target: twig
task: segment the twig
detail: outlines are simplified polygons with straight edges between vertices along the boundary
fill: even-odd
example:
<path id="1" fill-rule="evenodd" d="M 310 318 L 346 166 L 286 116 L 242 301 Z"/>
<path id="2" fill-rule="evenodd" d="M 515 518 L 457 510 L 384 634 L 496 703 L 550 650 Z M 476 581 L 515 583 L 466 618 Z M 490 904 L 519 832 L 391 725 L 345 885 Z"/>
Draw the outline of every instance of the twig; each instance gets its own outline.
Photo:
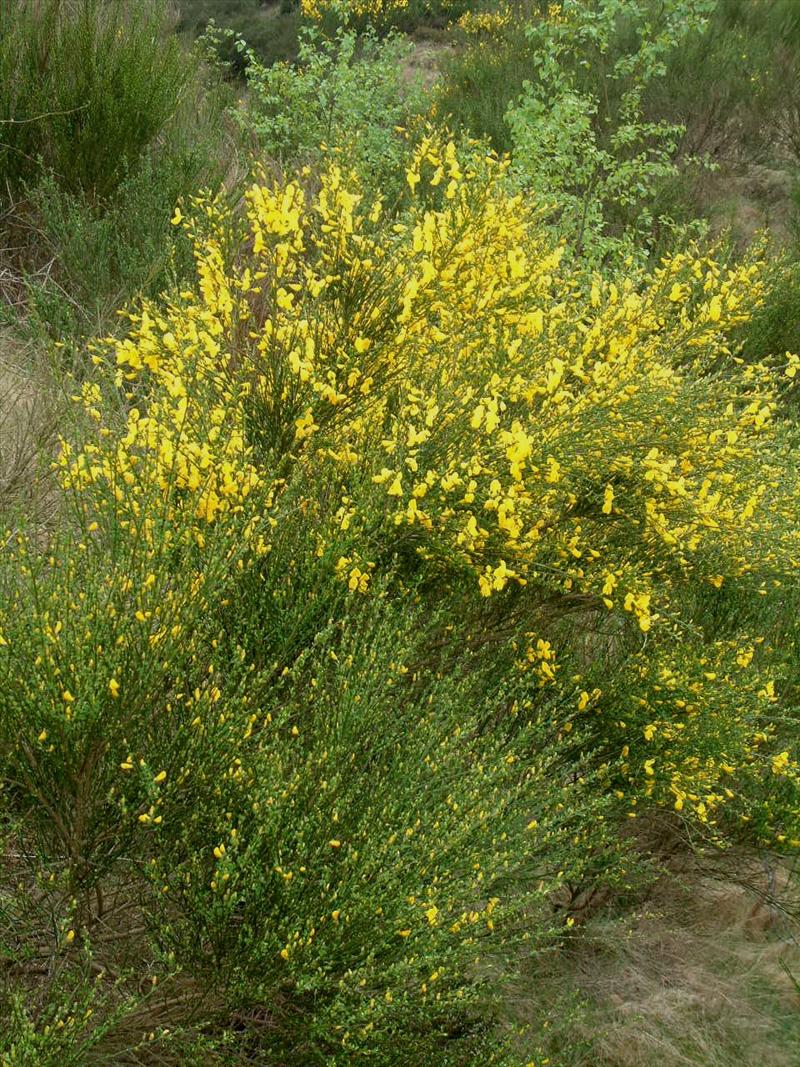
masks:
<path id="1" fill-rule="evenodd" d="M 73 114 L 88 109 L 88 103 L 74 108 L 63 110 L 57 110 L 40 114 L 29 118 L 21 119 L 14 118 L 4 119 L 0 119 L 0 125 L 22 125 L 37 122 L 47 118 Z"/>

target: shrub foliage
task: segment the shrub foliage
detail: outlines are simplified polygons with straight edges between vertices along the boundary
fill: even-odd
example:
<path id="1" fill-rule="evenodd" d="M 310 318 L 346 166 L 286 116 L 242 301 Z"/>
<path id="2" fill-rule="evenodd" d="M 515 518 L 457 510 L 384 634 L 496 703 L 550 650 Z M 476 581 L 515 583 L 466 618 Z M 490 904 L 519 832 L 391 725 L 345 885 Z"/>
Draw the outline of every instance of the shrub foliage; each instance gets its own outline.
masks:
<path id="1" fill-rule="evenodd" d="M 376 1064 L 531 1064 L 551 1054 L 549 1034 L 525 1031 L 506 1008 L 523 959 L 565 958 L 595 896 L 636 893 L 651 873 L 641 841 L 654 823 L 685 843 L 795 853 L 800 844 L 797 731 L 798 478 L 793 400 L 800 358 L 773 345 L 776 272 L 757 250 L 735 261 L 714 248 L 686 243 L 647 267 L 648 255 L 582 256 L 537 185 L 554 177 L 546 167 L 521 183 L 519 164 L 420 121 L 393 128 L 410 97 L 386 84 L 387 116 L 370 117 L 367 97 L 400 54 L 396 42 L 343 34 L 293 68 L 252 66 L 252 114 L 243 121 L 283 158 L 255 168 L 244 188 L 184 194 L 170 222 L 186 265 L 168 293 L 140 295 L 112 336 L 93 339 L 65 385 L 71 407 L 49 461 L 59 516 L 47 528 L 5 511 L 0 572 L 0 939 L 3 1063 Z M 89 247 L 108 248 L 111 219 L 125 229 L 124 197 L 154 172 L 118 146 L 121 170 L 76 156 L 75 188 L 54 169 L 31 197 L 81 263 L 67 219 L 79 218 Z M 467 34 L 510 33 L 508 11 L 461 20 Z M 572 39 L 555 9 L 547 33 Z M 295 126 L 281 109 L 281 91 L 299 108 Z M 120 11 L 88 6 L 104 28 Z M 37 32 L 63 9 L 37 8 Z M 633 89 L 630 122 L 643 137 Z"/>

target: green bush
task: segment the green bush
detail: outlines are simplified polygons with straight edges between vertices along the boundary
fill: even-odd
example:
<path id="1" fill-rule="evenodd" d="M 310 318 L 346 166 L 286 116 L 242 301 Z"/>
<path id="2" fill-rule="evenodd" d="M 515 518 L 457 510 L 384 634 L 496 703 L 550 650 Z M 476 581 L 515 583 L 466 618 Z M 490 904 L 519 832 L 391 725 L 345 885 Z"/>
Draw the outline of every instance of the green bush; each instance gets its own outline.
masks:
<path id="1" fill-rule="evenodd" d="M 595 5 L 569 0 L 548 13 L 546 5 L 518 5 L 491 27 L 469 33 L 466 45 L 444 64 L 444 78 L 438 94 L 438 110 L 460 128 L 486 139 L 496 150 L 515 153 L 519 167 L 533 174 L 528 187 L 578 219 L 572 229 L 591 229 L 591 214 L 604 213 L 606 234 L 618 237 L 633 220 L 651 236 L 654 255 L 674 244 L 676 232 L 705 216 L 703 173 L 709 168 L 746 167 L 754 162 L 793 168 L 798 143 L 796 83 L 800 11 L 794 3 L 702 2 L 691 6 L 633 1 Z M 561 168 L 563 181 L 552 169 Z"/>
<path id="2" fill-rule="evenodd" d="M 43 326 L 71 333 L 99 333 L 112 318 L 114 311 L 137 293 L 154 297 L 191 271 L 191 257 L 169 222 L 178 199 L 193 189 L 205 173 L 191 158 L 148 159 L 139 170 L 123 180 L 111 198 L 99 204 L 61 190 L 52 176 L 44 179 L 30 191 L 30 201 L 37 214 L 37 225 L 45 240 L 41 250 L 53 257 L 53 276 L 43 283 L 30 282 L 31 297 Z M 47 301 L 57 301 L 59 292 L 67 321 L 52 321 Z"/>
<path id="3" fill-rule="evenodd" d="M 297 58 L 301 22 L 297 4 L 289 0 L 283 0 L 278 9 L 266 9 L 261 0 L 184 0 L 179 5 L 178 30 L 194 38 L 205 34 L 210 22 L 233 35 L 219 37 L 215 53 L 236 77 L 244 76 L 245 64 L 244 56 L 235 48 L 235 38 L 244 38 L 261 63 L 268 66 L 277 61 L 292 62 Z"/>
<path id="4" fill-rule="evenodd" d="M 421 87 L 406 82 L 401 68 L 412 46 L 395 35 L 381 40 L 370 31 L 360 38 L 350 31 L 340 31 L 334 39 L 326 39 L 310 29 L 302 36 L 297 65 L 277 64 L 272 67 L 263 66 L 252 52 L 248 52 L 247 81 L 250 94 L 248 110 L 238 115 L 245 127 L 253 132 L 266 155 L 284 164 L 319 160 L 321 147 L 340 155 L 343 166 L 355 170 L 373 187 L 382 188 L 389 199 L 402 188 L 401 162 L 407 149 L 397 131 L 424 107 Z"/>
<path id="5" fill-rule="evenodd" d="M 41 172 L 53 172 L 60 186 L 70 193 L 99 197 L 111 195 L 174 115 L 196 72 L 172 34 L 162 0 L 105 0 L 1 0 L 0 5 L 0 173 L 2 184 L 18 194 L 24 182 L 35 181 Z"/>
<path id="6" fill-rule="evenodd" d="M 207 184 L 216 186 L 229 168 L 232 144 L 223 120 L 230 93 L 203 67 L 198 53 L 188 53 L 175 36 L 161 0 L 137 0 L 133 5 L 89 0 L 73 3 L 25 1 L 12 17 L 10 4 L 0 0 L 0 22 L 5 19 L 5 37 L 0 24 L 0 67 L 9 71 L 20 53 L 28 57 L 0 87 L 3 113 L 14 116 L 0 127 L 0 171 L 5 189 L 15 198 L 4 221 L 8 248 L 16 248 L 11 264 L 25 295 L 26 331 L 41 329 L 52 336 L 85 335 L 106 329 L 116 309 L 139 293 L 152 296 L 178 279 L 191 265 L 169 223 L 178 200 Z"/>
<path id="7" fill-rule="evenodd" d="M 460 48 L 444 60 L 441 81 L 436 93 L 436 113 L 455 128 L 487 141 L 496 152 L 503 153 L 512 149 L 511 133 L 506 121 L 507 109 L 521 92 L 524 82 L 530 78 L 535 58 L 535 49 L 525 32 L 526 22 L 525 17 L 517 16 L 500 32 L 462 41 Z"/>
<path id="8" fill-rule="evenodd" d="M 536 671 L 519 669 L 513 631 L 505 627 L 502 642 L 482 640 L 495 615 L 468 593 L 458 608 L 474 625 L 475 641 L 451 626 L 453 603 L 390 583 L 367 599 L 347 591 L 334 566 L 345 540 L 316 558 L 304 551 L 311 531 L 293 499 L 272 514 L 280 534 L 260 563 L 247 558 L 259 530 L 243 518 L 199 543 L 185 538 L 179 520 L 159 514 L 159 490 L 142 486 L 152 505 L 138 523 L 124 523 L 103 500 L 75 499 L 69 523 L 49 547 L 55 566 L 25 537 L 4 558 L 0 717 L 0 773 L 7 784 L 0 811 L 6 847 L 0 946 L 14 967 L 0 979 L 2 1002 L 15 1007 L 0 1049 L 14 1064 L 14 1045 L 54 1056 L 108 1058 L 143 1046 L 167 1053 L 176 1041 L 192 1044 L 204 1028 L 223 1063 L 346 1064 L 363 1055 L 389 1067 L 407 1064 L 517 1063 L 491 1024 L 510 956 L 555 944 L 564 919 L 551 907 L 552 894 L 599 874 L 611 879 L 621 848 L 604 817 L 614 800 L 593 787 L 593 755 L 582 751 L 581 730 L 565 733 L 573 708 L 541 689 Z M 61 987 L 27 986 L 26 953 L 32 942 L 64 976 Z M 73 1019 L 63 1034 L 53 1031 L 56 1018 Z"/>
<path id="9" fill-rule="evenodd" d="M 526 30 L 535 54 L 533 70 L 518 100 L 510 106 L 505 117 L 511 132 L 513 168 L 521 186 L 553 213 L 554 223 L 578 254 L 598 263 L 611 256 L 647 255 L 655 228 L 653 209 L 659 190 L 677 176 L 676 157 L 683 127 L 646 114 L 642 101 L 649 86 L 664 77 L 667 59 L 691 30 L 704 28 L 710 0 L 671 0 L 654 8 L 637 0 L 603 0 L 595 6 L 575 0 L 565 0 L 558 16 L 531 23 Z"/>
<path id="10" fill-rule="evenodd" d="M 87 335 L 104 331 L 113 320 L 115 311 L 137 295 L 156 296 L 192 274 L 192 257 L 179 232 L 170 223 L 176 204 L 204 186 L 217 187 L 231 167 L 231 160 L 223 158 L 226 146 L 236 155 L 234 136 L 226 131 L 225 111 L 229 96 L 208 79 L 197 84 L 193 100 L 194 114 L 182 110 L 159 143 L 145 149 L 136 167 L 125 174 L 112 194 L 100 199 L 64 190 L 53 173 L 43 176 L 37 184 L 27 187 L 27 204 L 20 228 L 29 245 L 28 252 L 30 327 L 38 324 L 51 335 Z M 50 265 L 44 278 L 32 272 L 45 260 Z"/>
<path id="11" fill-rule="evenodd" d="M 346 1064 L 362 1054 L 384 1064 L 468 1063 L 498 1046 L 491 1017 L 503 994 L 502 963 L 518 949 L 534 950 L 550 943 L 559 923 L 547 900 L 561 880 L 581 881 L 602 852 L 603 821 L 593 842 L 585 836 L 592 801 L 583 786 L 572 785 L 551 731 L 553 706 L 511 683 L 497 656 L 458 650 L 447 636 L 448 612 L 437 620 L 424 605 L 385 602 L 376 610 L 338 613 L 275 686 L 250 756 L 243 753 L 239 781 L 226 780 L 209 805 L 209 779 L 199 774 L 189 801 L 196 818 L 181 817 L 181 838 L 161 849 L 153 876 L 180 900 L 181 919 L 170 922 L 169 945 L 186 970 L 222 977 L 224 995 L 255 1018 L 268 1018 L 272 1036 L 266 1048 L 255 1031 L 243 1038 L 265 1061 L 283 1064 Z M 580 857 L 573 849 L 576 833 L 586 845 Z M 520 716 L 506 714 L 516 698 L 521 702 Z M 535 817 L 540 827 L 533 835 L 526 828 Z M 535 767 L 521 767 L 535 751 Z"/>

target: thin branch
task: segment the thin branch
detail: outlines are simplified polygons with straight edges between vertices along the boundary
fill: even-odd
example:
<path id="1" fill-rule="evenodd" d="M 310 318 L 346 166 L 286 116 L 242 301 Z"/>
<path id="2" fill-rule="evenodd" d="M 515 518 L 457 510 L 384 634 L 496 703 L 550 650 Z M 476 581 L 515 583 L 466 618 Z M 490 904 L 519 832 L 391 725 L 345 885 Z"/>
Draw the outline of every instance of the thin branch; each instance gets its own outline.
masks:
<path id="1" fill-rule="evenodd" d="M 14 118 L 0 119 L 0 125 L 21 125 L 33 123 L 52 117 L 74 114 L 88 109 L 88 103 L 74 108 L 63 110 L 57 110 L 40 114 L 29 118 L 21 119 Z"/>

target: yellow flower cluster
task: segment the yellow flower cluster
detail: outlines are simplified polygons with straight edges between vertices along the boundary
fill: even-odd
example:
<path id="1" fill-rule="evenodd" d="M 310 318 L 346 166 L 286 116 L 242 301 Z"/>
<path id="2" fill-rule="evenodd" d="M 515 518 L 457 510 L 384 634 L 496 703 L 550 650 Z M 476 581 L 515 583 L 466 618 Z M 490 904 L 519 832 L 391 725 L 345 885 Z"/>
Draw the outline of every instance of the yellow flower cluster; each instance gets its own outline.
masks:
<path id="1" fill-rule="evenodd" d="M 708 373 L 724 354 L 723 331 L 740 322 L 760 290 L 757 264 L 723 269 L 712 259 L 679 254 L 662 264 L 652 278 L 582 284 L 518 197 L 505 191 L 503 163 L 460 159 L 454 146 L 425 138 L 410 160 L 407 177 L 414 209 L 404 220 L 385 224 L 380 198 L 367 202 L 335 163 L 325 172 L 319 193 L 309 195 L 299 181 L 254 184 L 246 196 L 251 258 L 226 267 L 223 255 L 224 209 L 209 203 L 213 234 L 195 238 L 199 288 L 162 313 L 145 307 L 129 336 L 108 348 L 122 386 L 134 386 L 125 431 L 109 446 L 102 439 L 62 459 L 75 483 L 106 479 L 120 499 L 147 472 L 208 522 L 227 508 L 240 506 L 263 473 L 252 453 L 254 441 L 269 445 L 271 467 L 279 454 L 334 465 L 341 480 L 369 469 L 390 526 L 406 529 L 424 555 L 453 554 L 477 569 L 484 594 L 546 577 L 564 592 L 590 594 L 635 616 L 645 631 L 666 606 L 653 580 L 695 572 L 712 582 L 749 571 L 766 536 L 774 565 L 794 565 L 799 544 L 791 520 L 794 487 L 769 461 L 779 375 L 764 366 L 730 367 L 723 381 Z M 337 524 L 356 522 L 358 503 L 346 492 L 337 503 Z"/>
<path id="2" fill-rule="evenodd" d="M 703 650 L 675 647 L 656 653 L 648 648 L 628 665 L 625 711 L 614 701 L 607 702 L 614 714 L 605 726 L 611 738 L 616 732 L 620 739 L 617 752 L 628 787 L 618 795 L 627 797 L 634 811 L 643 798 L 652 798 L 677 812 L 692 815 L 704 823 L 713 823 L 721 809 L 731 801 L 750 800 L 756 778 L 769 787 L 770 776 L 783 775 L 799 782 L 797 762 L 786 751 L 775 755 L 776 729 L 772 714 L 776 701 L 775 688 L 764 666 L 771 661 L 762 637 L 753 642 L 759 650 L 754 662 L 754 646 L 738 647 L 736 640 L 721 640 L 706 645 Z M 798 847 L 796 812 L 791 847 Z M 604 714 L 595 706 L 588 714 Z M 786 813 L 778 818 L 778 833 Z"/>
<path id="3" fill-rule="evenodd" d="M 356 20 L 366 20 L 374 22 L 380 22 L 408 8 L 408 0 L 301 0 L 301 12 L 307 18 L 318 21 L 331 14 L 343 21 Z"/>
<path id="4" fill-rule="evenodd" d="M 472 571 L 476 588 L 486 598 L 526 586 L 553 621 L 571 612 L 607 613 L 644 635 L 675 625 L 674 595 L 691 582 L 711 589 L 769 568 L 777 580 L 797 571 L 800 543 L 796 522 L 797 480 L 775 411 L 786 376 L 776 367 L 742 364 L 725 348 L 725 332 L 743 320 L 760 296 L 759 264 L 725 267 L 707 255 L 684 253 L 665 260 L 651 276 L 581 277 L 522 198 L 508 190 L 505 164 L 429 135 L 411 151 L 407 173 L 408 211 L 393 218 L 333 162 L 313 187 L 311 175 L 251 185 L 242 219 L 218 202 L 196 202 L 187 230 L 194 242 L 200 284 L 162 312 L 146 305 L 127 338 L 108 342 L 95 359 L 114 373 L 129 402 L 123 432 L 105 426 L 92 386 L 82 398 L 99 431 L 76 455 L 65 444 L 62 463 L 68 484 L 110 486 L 120 513 L 137 514 L 140 487 L 158 485 L 169 507 L 192 519 L 196 539 L 227 515 L 245 512 L 256 485 L 268 511 L 293 485 L 317 557 L 331 549 L 341 579 L 353 593 L 368 594 L 378 555 L 409 552 L 435 569 Z M 719 769 L 697 768 L 703 787 L 685 782 L 690 768 L 672 761 L 664 779 L 672 802 L 695 796 L 709 808 L 723 795 Z M 528 656 L 545 684 L 554 678 L 555 654 L 540 634 Z"/>
<path id="5" fill-rule="evenodd" d="M 458 19 L 457 24 L 464 32 L 471 35 L 486 34 L 495 34 L 513 21 L 514 13 L 509 3 L 501 5 L 496 11 L 488 12 L 475 12 L 467 11 Z"/>
<path id="6" fill-rule="evenodd" d="M 129 336 L 113 344 L 113 379 L 117 388 L 125 390 L 126 424 L 111 437 L 108 426 L 101 426 L 97 441 L 84 443 L 77 456 L 67 441 L 62 442 L 60 462 L 65 486 L 77 489 L 99 484 L 109 489 L 122 520 L 136 521 L 140 513 L 139 496 L 149 497 L 155 485 L 176 508 L 189 508 L 202 525 L 214 521 L 220 513 L 238 509 L 259 480 L 244 437 L 243 405 L 248 383 L 236 381 L 222 352 L 238 309 L 223 270 L 219 235 L 198 238 L 199 301 L 186 300 L 179 308 L 161 312 L 150 306 L 135 318 Z M 93 421 L 101 423 L 99 386 L 86 383 L 80 398 Z M 95 355 L 95 363 L 105 364 L 105 355 Z"/>

